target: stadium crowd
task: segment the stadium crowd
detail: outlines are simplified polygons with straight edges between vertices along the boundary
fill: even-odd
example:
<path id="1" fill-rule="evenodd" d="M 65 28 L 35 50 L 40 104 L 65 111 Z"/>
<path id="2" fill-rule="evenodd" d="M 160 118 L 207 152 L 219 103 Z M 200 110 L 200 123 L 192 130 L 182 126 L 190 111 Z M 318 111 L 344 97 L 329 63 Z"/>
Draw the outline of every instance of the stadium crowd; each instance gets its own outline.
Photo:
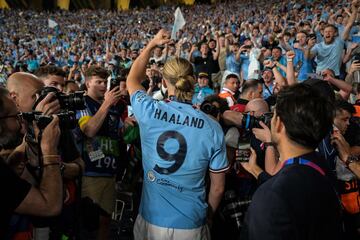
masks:
<path id="1" fill-rule="evenodd" d="M 187 23 L 170 39 L 176 5 L 119 12 L 95 10 L 40 12 L 25 10 L 0 10 L 0 185 L 4 192 L 0 212 L 0 239 L 22 240 L 65 239 L 122 239 L 126 233 L 110 229 L 114 222 L 120 229 L 123 222 L 118 217 L 118 201 L 125 193 L 132 197 L 130 206 L 134 205 L 131 239 L 360 239 L 360 229 L 360 1 L 265 1 L 231 1 L 209 5 L 180 6 Z"/>

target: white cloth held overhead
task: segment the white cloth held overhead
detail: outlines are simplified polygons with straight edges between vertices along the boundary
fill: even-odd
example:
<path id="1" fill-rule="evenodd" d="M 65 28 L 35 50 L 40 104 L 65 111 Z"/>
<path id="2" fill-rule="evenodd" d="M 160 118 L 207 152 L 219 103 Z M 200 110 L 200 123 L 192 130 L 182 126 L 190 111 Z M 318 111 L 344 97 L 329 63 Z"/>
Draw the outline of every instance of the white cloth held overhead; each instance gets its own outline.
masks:
<path id="1" fill-rule="evenodd" d="M 54 28 L 59 25 L 58 24 L 58 23 L 53 20 L 49 19 L 48 20 L 48 24 L 49 28 Z"/>
<path id="2" fill-rule="evenodd" d="M 171 39 L 175 39 L 176 41 L 176 34 L 186 23 L 186 22 L 179 7 L 176 10 L 174 15 L 175 17 L 174 23 L 171 35 Z"/>

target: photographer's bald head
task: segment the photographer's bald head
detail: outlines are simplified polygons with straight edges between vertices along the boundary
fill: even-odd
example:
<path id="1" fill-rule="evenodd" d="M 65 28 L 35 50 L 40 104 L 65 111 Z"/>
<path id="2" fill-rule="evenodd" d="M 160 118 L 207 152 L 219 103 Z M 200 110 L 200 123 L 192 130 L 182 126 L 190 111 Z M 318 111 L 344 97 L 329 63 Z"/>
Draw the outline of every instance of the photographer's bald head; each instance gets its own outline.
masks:
<path id="1" fill-rule="evenodd" d="M 261 98 L 257 98 L 248 102 L 245 109 L 245 112 L 254 112 L 254 116 L 256 117 L 260 116 L 265 113 L 269 112 L 269 107 L 265 100 Z"/>
<path id="2" fill-rule="evenodd" d="M 6 87 L 10 93 L 11 98 L 14 100 L 17 106 L 21 112 L 28 112 L 32 110 L 32 107 L 36 99 L 36 93 L 45 85 L 39 78 L 32 74 L 22 72 L 18 72 L 13 74 L 8 78 Z"/>

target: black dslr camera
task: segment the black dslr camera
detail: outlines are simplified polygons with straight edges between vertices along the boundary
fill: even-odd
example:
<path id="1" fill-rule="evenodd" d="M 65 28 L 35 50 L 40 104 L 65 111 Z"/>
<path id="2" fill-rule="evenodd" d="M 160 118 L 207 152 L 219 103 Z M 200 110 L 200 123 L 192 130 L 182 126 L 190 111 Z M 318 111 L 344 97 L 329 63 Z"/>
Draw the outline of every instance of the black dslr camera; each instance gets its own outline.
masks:
<path id="1" fill-rule="evenodd" d="M 207 114 L 212 116 L 216 118 L 217 118 L 218 114 L 220 113 L 220 109 L 215 106 L 210 102 L 205 100 L 201 105 L 200 108 L 200 110 Z"/>
<path id="2" fill-rule="evenodd" d="M 260 124 L 260 120 L 261 121 L 266 125 L 269 127 L 270 127 L 270 123 L 273 116 L 273 113 L 269 112 L 270 113 L 265 113 L 259 117 L 255 117 L 253 116 L 249 113 L 244 114 L 242 120 L 242 127 L 246 130 L 251 130 L 254 128 L 262 128 Z"/>
<path id="3" fill-rule="evenodd" d="M 57 88 L 53 87 L 44 87 L 39 93 L 39 97 L 37 101 L 35 102 L 34 107 L 35 108 L 39 102 L 43 100 L 48 94 L 52 92 L 55 93 L 55 98 L 59 101 L 60 107 L 63 110 L 72 111 L 81 110 L 85 109 L 84 92 L 80 91 L 74 92 L 76 93 L 65 94 L 59 91 Z"/>
<path id="4" fill-rule="evenodd" d="M 22 113 L 22 117 L 26 122 L 31 123 L 35 121 L 39 129 L 43 129 L 53 120 L 53 116 L 46 116 L 41 114 L 43 113 L 34 111 L 32 112 L 28 112 Z M 75 113 L 72 111 L 68 111 L 57 114 L 56 114 L 59 118 L 59 125 L 61 129 L 73 129 L 77 126 L 77 122 Z"/>

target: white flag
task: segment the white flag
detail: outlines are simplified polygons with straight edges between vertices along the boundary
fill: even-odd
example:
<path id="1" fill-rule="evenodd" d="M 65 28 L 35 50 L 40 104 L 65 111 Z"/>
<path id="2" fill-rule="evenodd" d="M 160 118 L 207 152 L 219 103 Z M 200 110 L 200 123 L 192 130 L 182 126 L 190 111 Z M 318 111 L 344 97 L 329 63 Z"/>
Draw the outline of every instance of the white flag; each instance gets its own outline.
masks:
<path id="1" fill-rule="evenodd" d="M 49 19 L 48 20 L 48 24 L 49 28 L 54 28 L 59 25 L 53 20 Z"/>
<path id="2" fill-rule="evenodd" d="M 173 28 L 172 30 L 171 39 L 175 39 L 176 41 L 176 34 L 185 24 L 186 23 L 181 11 L 179 7 L 178 7 L 175 12 L 175 18 Z"/>

